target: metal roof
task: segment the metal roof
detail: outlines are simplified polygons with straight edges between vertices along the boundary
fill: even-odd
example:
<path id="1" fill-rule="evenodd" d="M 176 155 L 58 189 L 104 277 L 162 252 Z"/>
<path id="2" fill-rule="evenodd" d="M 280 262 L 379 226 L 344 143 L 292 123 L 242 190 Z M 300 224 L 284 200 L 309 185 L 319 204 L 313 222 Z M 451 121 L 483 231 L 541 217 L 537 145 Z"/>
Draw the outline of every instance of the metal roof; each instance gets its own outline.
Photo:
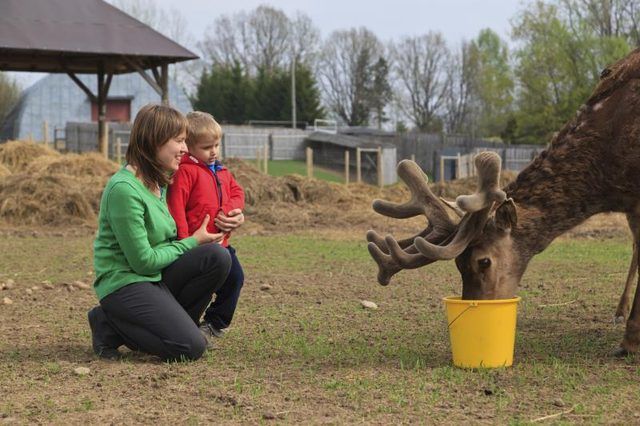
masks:
<path id="1" fill-rule="evenodd" d="M 328 143 L 349 148 L 362 148 L 366 149 L 382 147 L 383 148 L 395 148 L 396 145 L 387 141 L 382 141 L 370 138 L 361 137 L 342 134 L 335 134 L 317 131 L 310 134 L 306 139 L 312 142 L 317 142 Z"/>
<path id="2" fill-rule="evenodd" d="M 87 73 L 95 73 L 100 62 L 107 73 L 124 73 L 197 58 L 197 55 L 111 5 L 101 0 L 0 0 L 0 70 Z"/>

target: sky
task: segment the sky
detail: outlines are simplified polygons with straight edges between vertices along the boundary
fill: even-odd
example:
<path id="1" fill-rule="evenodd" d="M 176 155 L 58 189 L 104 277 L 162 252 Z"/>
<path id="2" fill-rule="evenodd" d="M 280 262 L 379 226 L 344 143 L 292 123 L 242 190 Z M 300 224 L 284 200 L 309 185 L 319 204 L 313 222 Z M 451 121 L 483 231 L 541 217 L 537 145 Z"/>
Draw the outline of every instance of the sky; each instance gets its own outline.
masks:
<path id="1" fill-rule="evenodd" d="M 476 37 L 481 29 L 490 28 L 497 32 L 503 39 L 509 39 L 511 20 L 523 7 L 522 0 L 330 0 L 165 0 L 154 0 L 158 7 L 168 11 L 174 9 L 179 10 L 186 19 L 189 26 L 188 31 L 195 40 L 201 40 L 206 29 L 219 15 L 232 15 L 243 10 L 249 12 L 264 3 L 281 10 L 292 17 L 299 11 L 308 15 L 321 32 L 322 37 L 327 37 L 332 31 L 364 26 L 376 34 L 381 41 L 397 40 L 404 36 L 415 36 L 425 34 L 430 31 L 440 31 L 451 47 L 457 46 L 463 39 L 469 40 Z M 23 73 L 13 73 L 20 83 L 25 87 L 37 80 L 43 74 Z"/>

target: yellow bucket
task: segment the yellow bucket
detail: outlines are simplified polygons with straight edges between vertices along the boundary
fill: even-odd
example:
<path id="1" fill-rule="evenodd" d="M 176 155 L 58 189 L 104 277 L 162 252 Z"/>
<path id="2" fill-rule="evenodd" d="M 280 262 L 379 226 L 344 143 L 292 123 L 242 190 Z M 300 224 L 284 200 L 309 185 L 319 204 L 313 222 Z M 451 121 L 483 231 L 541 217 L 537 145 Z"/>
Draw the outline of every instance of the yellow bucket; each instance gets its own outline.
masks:
<path id="1" fill-rule="evenodd" d="M 517 304 L 522 299 L 518 297 L 510 299 L 488 300 L 463 300 L 459 297 L 450 296 L 443 299 L 446 308 L 453 361 L 455 366 L 465 368 L 490 368 L 511 366 L 513 362 L 514 345 L 515 341 Z"/>

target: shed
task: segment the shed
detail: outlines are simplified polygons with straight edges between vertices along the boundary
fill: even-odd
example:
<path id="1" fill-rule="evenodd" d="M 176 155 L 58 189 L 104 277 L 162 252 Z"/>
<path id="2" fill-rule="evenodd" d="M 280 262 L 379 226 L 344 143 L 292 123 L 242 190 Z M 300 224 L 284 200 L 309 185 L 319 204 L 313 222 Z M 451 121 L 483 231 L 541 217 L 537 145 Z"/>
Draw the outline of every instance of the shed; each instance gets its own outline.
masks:
<path id="1" fill-rule="evenodd" d="M 306 141 L 313 150 L 313 162 L 325 167 L 343 171 L 345 167 L 345 152 L 348 152 L 350 175 L 360 167 L 362 175 L 362 180 L 370 183 L 388 185 L 397 183 L 397 174 L 396 170 L 397 162 L 396 148 L 395 144 L 383 141 L 377 138 L 367 137 L 367 138 L 338 133 L 314 132 L 307 137 Z M 382 182 L 378 177 L 378 170 L 382 168 Z"/>

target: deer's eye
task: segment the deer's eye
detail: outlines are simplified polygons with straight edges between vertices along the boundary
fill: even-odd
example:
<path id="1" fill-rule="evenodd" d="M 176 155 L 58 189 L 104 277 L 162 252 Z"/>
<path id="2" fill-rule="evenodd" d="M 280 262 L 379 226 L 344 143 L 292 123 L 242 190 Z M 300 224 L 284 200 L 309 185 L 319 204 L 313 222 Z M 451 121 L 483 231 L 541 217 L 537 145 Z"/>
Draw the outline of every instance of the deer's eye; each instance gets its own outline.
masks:
<path id="1" fill-rule="evenodd" d="M 489 268 L 491 265 L 491 260 L 488 258 L 482 258 L 477 261 L 478 263 L 479 268 L 484 270 L 485 269 Z"/>

